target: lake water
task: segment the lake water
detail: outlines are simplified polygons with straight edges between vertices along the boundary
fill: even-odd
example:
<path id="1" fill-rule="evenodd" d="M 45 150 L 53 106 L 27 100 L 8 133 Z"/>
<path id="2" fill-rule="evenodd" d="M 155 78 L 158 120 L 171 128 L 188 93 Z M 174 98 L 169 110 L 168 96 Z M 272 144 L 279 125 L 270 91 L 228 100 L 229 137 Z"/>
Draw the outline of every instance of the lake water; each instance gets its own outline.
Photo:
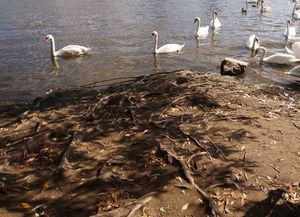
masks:
<path id="1" fill-rule="evenodd" d="M 249 57 L 249 51 L 245 46 L 246 39 L 255 32 L 260 38 L 262 45 L 268 48 L 268 53 L 279 52 L 284 52 L 285 40 L 283 35 L 287 19 L 291 17 L 293 2 L 285 0 L 265 0 L 265 5 L 271 7 L 271 12 L 260 15 L 258 8 L 248 7 L 247 15 L 241 15 L 241 8 L 245 6 L 245 0 L 99 0 L 0 0 L 0 103 L 27 101 L 37 96 L 41 96 L 51 89 L 53 90 L 74 87 L 101 80 L 132 76 L 147 75 L 165 70 L 190 69 L 205 72 L 211 71 L 218 72 L 221 60 L 226 56 L 248 61 Z M 295 78 L 284 74 L 292 66 L 273 66 L 265 65 L 262 72 L 249 73 L 244 80 L 249 83 L 265 83 L 293 87 L 299 86 Z M 54 35 L 57 49 L 70 44 L 76 44 L 93 47 L 91 55 L 75 59 L 58 59 L 59 68 L 52 64 L 50 56 L 50 44 L 45 44 L 44 39 L 47 34 Z M 200 15 L 203 25 L 207 25 L 211 19 L 213 9 L 218 11 L 222 27 L 212 41 L 212 34 L 200 41 L 198 48 L 193 35 L 195 30 L 194 18 Z M 155 62 L 152 54 L 153 40 L 151 33 L 155 30 L 159 32 L 159 45 L 167 43 L 185 43 L 186 45 L 181 53 L 169 55 L 159 55 Z M 300 22 L 294 22 L 298 26 Z"/>

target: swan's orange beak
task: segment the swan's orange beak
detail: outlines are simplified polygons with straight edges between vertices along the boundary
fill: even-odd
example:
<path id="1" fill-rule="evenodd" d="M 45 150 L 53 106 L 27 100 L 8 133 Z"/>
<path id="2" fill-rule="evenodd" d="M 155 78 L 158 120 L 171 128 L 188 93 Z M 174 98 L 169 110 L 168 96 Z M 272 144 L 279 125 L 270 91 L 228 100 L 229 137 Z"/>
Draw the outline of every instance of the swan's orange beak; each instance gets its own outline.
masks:
<path id="1" fill-rule="evenodd" d="M 46 44 L 48 40 L 47 36 L 44 40 L 44 41 Z"/>

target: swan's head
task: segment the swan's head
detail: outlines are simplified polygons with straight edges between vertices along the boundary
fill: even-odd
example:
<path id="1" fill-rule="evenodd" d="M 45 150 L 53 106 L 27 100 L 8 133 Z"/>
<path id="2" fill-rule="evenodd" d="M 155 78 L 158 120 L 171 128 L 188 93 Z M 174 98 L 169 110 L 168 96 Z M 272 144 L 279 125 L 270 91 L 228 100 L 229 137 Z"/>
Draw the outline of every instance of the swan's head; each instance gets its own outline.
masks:
<path id="1" fill-rule="evenodd" d="M 254 48 L 255 44 L 259 44 L 259 38 L 255 36 L 254 40 L 253 41 L 253 46 Z"/>
<path id="2" fill-rule="evenodd" d="M 45 43 L 47 43 L 50 39 L 50 41 L 53 40 L 53 36 L 51 35 L 47 35 L 45 38 Z"/>
<path id="3" fill-rule="evenodd" d="M 293 22 L 289 19 L 288 18 L 287 23 L 289 26 L 293 25 Z"/>
<path id="4" fill-rule="evenodd" d="M 213 13 L 216 17 L 218 14 L 218 13 L 215 9 Z"/>
<path id="5" fill-rule="evenodd" d="M 259 41 L 258 37 L 255 36 L 254 41 L 253 39 L 253 44 L 251 50 L 251 54 L 252 52 L 251 56 L 255 56 L 257 53 L 259 49 L 258 50 L 259 46 L 257 49 L 255 49 L 256 45 L 259 45 Z"/>
<path id="6" fill-rule="evenodd" d="M 195 17 L 194 22 L 194 23 L 199 22 L 200 24 L 200 17 Z"/>
<path id="7" fill-rule="evenodd" d="M 155 37 L 158 35 L 157 31 L 153 31 L 152 34 L 152 36 L 156 36 Z"/>

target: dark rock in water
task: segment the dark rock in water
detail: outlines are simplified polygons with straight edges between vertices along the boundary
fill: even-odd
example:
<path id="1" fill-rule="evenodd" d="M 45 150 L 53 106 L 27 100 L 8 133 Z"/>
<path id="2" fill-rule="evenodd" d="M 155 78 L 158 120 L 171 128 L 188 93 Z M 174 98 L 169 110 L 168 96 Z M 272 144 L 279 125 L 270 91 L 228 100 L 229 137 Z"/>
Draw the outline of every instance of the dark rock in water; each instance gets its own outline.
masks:
<path id="1" fill-rule="evenodd" d="M 247 65 L 247 63 L 242 61 L 237 60 L 230 58 L 225 58 L 221 63 L 221 72 L 220 70 L 221 75 L 238 76 L 242 75 L 245 73 Z"/>

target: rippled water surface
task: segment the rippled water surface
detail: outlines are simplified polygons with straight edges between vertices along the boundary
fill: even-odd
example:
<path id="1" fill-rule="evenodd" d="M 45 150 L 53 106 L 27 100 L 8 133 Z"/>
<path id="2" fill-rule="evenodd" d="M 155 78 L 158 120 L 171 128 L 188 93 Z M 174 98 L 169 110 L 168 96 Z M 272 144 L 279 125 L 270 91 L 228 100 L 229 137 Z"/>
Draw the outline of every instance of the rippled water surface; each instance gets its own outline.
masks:
<path id="1" fill-rule="evenodd" d="M 219 72 L 219 66 L 222 59 L 226 56 L 248 61 L 249 53 L 245 46 L 245 42 L 250 34 L 255 33 L 259 36 L 264 46 L 268 48 L 268 53 L 284 52 L 285 40 L 283 35 L 287 19 L 291 17 L 293 5 L 289 0 L 265 0 L 265 4 L 271 7 L 271 12 L 260 15 L 258 8 L 249 6 L 247 15 L 241 15 L 241 8 L 245 6 L 245 1 L 239 0 L 95 0 L 0 0 L 0 98 L 2 103 L 8 102 L 27 101 L 37 96 L 44 95 L 47 91 L 61 88 L 76 87 L 100 80 L 131 76 L 146 75 L 160 71 L 186 68 L 205 72 L 210 71 Z M 257 71 L 249 73 L 244 80 L 251 83 L 272 83 L 285 86 L 297 86 L 295 78 L 282 73 L 293 67 L 289 66 L 274 66 L 264 65 L 263 72 Z M 70 44 L 76 44 L 93 47 L 91 55 L 75 59 L 57 59 L 58 67 L 53 65 L 50 56 L 50 44 L 45 44 L 44 39 L 47 34 L 54 34 L 57 49 Z M 218 10 L 222 28 L 213 38 L 211 33 L 206 39 L 202 39 L 198 48 L 193 35 L 195 30 L 194 17 L 199 15 L 206 26 L 210 22 L 213 9 Z M 185 49 L 179 54 L 159 55 L 155 61 L 152 54 L 153 42 L 151 35 L 153 30 L 159 31 L 159 44 L 170 43 L 186 43 Z M 294 22 L 298 26 L 300 22 Z"/>

